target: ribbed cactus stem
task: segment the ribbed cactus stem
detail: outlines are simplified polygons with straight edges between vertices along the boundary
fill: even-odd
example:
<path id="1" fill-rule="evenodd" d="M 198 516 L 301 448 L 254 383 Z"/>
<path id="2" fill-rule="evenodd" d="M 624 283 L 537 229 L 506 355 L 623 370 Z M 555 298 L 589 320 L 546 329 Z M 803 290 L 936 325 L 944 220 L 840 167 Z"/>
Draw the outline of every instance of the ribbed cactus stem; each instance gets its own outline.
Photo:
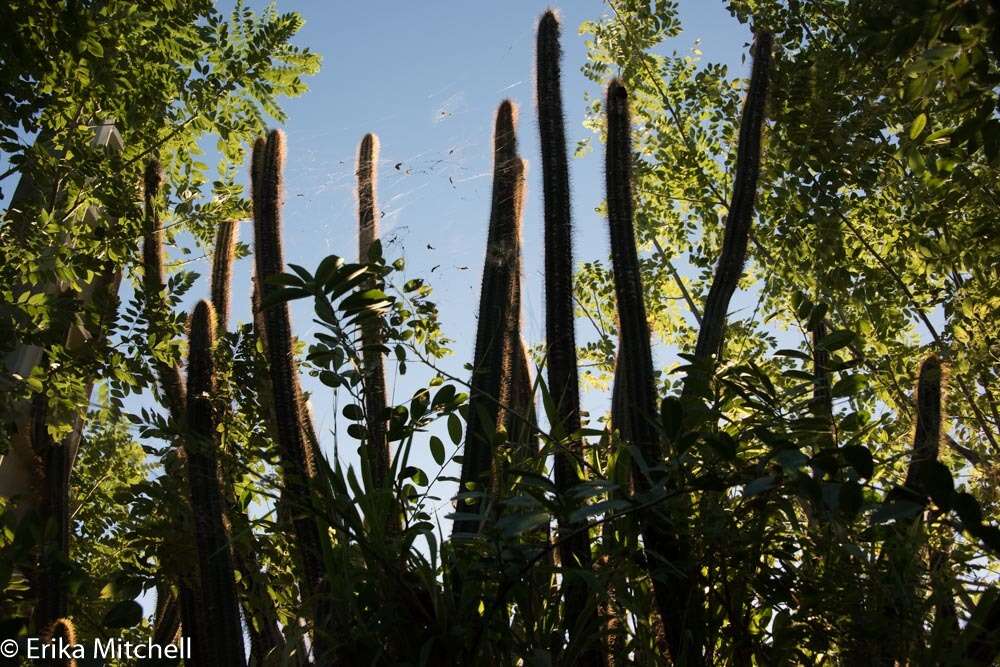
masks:
<path id="1" fill-rule="evenodd" d="M 163 646 L 174 643 L 180 635 L 181 622 L 180 609 L 175 595 L 168 581 L 160 581 L 156 587 L 156 604 L 154 616 L 153 643 Z"/>
<path id="2" fill-rule="evenodd" d="M 916 394 L 916 424 L 914 434 L 913 448 L 904 484 L 905 488 L 922 496 L 927 492 L 925 478 L 927 465 L 938 460 L 942 430 L 942 387 L 943 367 L 939 358 L 932 354 L 922 362 L 919 373 Z"/>
<path id="3" fill-rule="evenodd" d="M 516 109 L 508 99 L 498 107 L 494 130 L 494 163 L 492 201 L 480 298 L 465 446 L 461 476 L 462 491 L 473 487 L 480 492 L 492 489 L 493 441 L 501 415 L 501 406 L 509 397 L 512 374 L 512 355 L 519 336 L 519 308 L 513 306 L 518 295 L 519 278 L 516 274 L 519 236 L 519 198 L 522 194 L 523 164 L 517 154 L 516 123 Z M 482 519 L 457 519 L 453 530 L 458 535 L 478 533 Z M 482 499 L 476 496 L 461 504 L 459 512 L 478 514 L 482 511 Z"/>
<path id="4" fill-rule="evenodd" d="M 245 666 L 243 636 L 230 542 L 225 528 L 223 495 L 220 482 L 217 455 L 218 437 L 212 401 L 216 390 L 213 350 L 215 343 L 216 315 L 209 301 L 200 301 L 195 308 L 190 322 L 188 371 L 187 436 L 185 440 L 191 503 L 193 511 L 202 604 L 213 625 L 208 647 L 203 647 L 202 655 L 210 658 L 211 664 Z"/>
<path id="5" fill-rule="evenodd" d="M 539 21 L 536 50 L 536 95 L 543 175 L 544 245 L 546 345 L 549 390 L 554 406 L 554 413 L 551 417 L 553 432 L 564 438 L 578 431 L 581 425 L 575 332 L 573 293 L 573 257 L 569 173 L 561 90 L 561 72 L 560 23 L 552 10 L 545 12 Z M 584 581 L 571 578 L 565 582 L 565 625 L 575 645 L 584 645 L 597 626 L 597 612 L 590 603 Z M 590 570 L 592 562 L 589 538 L 579 525 L 560 519 L 559 555 L 563 567 Z M 563 443 L 554 456 L 555 485 L 562 494 L 580 482 L 575 459 L 582 455 L 582 442 L 576 440 Z M 601 662 L 600 655 L 590 651 L 580 659 L 589 665 Z"/>
<path id="6" fill-rule="evenodd" d="M 162 168 L 158 162 L 150 161 L 145 169 L 144 186 L 145 219 L 143 245 L 143 286 L 146 302 L 146 317 L 151 332 L 159 337 L 166 333 L 164 320 L 169 313 L 165 296 L 165 281 L 163 263 L 163 232 L 159 201 L 163 178 Z M 178 423 L 182 422 L 186 400 L 184 383 L 179 366 L 156 359 L 155 365 L 163 394 L 164 401 L 172 419 Z"/>
<path id="7" fill-rule="evenodd" d="M 211 300 L 218 319 L 217 325 L 223 330 L 227 329 L 229 317 L 231 300 L 231 280 L 236 244 L 238 237 L 238 228 L 236 220 L 227 220 L 220 225 L 216 235 L 211 278 Z"/>
<path id="8" fill-rule="evenodd" d="M 391 460 L 387 429 L 387 397 L 382 347 L 383 343 L 378 319 L 372 318 L 362 322 L 362 337 L 364 384 L 363 384 L 367 433 L 366 453 L 373 482 L 377 488 L 387 489 L 392 485 L 389 476 Z M 357 175 L 359 227 L 359 262 L 366 263 L 370 261 L 370 254 L 373 244 L 379 237 L 379 212 L 377 207 L 376 188 L 379 141 L 375 134 L 366 134 L 359 145 Z M 377 287 L 374 278 L 365 285 L 366 289 Z"/>
<path id="9" fill-rule="evenodd" d="M 281 235 L 281 211 L 283 203 L 283 173 L 285 154 L 285 134 L 279 130 L 271 130 L 264 145 L 259 139 L 254 145 L 251 173 L 252 177 L 257 287 L 260 291 L 261 309 L 260 318 L 263 325 L 277 440 L 283 475 L 282 501 L 294 508 L 293 528 L 303 570 L 299 575 L 299 586 L 304 596 L 313 597 L 317 632 L 314 636 L 314 647 L 318 656 L 329 658 L 327 646 L 332 602 L 329 598 L 323 572 L 322 552 L 324 539 L 315 520 L 311 484 L 316 475 L 314 452 L 315 433 L 305 433 L 312 426 L 306 414 L 295 361 L 288 303 L 284 301 L 268 306 L 268 297 L 276 287 L 268 281 L 283 272 L 284 264 Z"/>
<path id="10" fill-rule="evenodd" d="M 729 304 L 743 271 L 754 209 L 760 165 L 762 134 L 771 64 L 772 35 L 762 31 L 756 35 L 751 78 L 741 120 L 733 192 L 728 211 L 721 254 L 705 304 L 703 317 L 694 354 L 699 359 L 708 360 L 719 355 L 721 351 Z"/>
<path id="11" fill-rule="evenodd" d="M 663 457 L 657 426 L 657 393 L 653 371 L 651 346 L 633 225 L 631 128 L 627 90 L 617 79 L 609 84 L 606 103 L 607 127 L 606 184 L 613 271 L 618 313 L 620 347 L 616 371 L 613 405 L 618 428 L 639 451 L 648 467 L 660 466 Z M 697 588 L 695 573 L 689 571 L 690 550 L 684 539 L 656 511 L 648 511 L 639 516 L 647 562 L 663 572 L 651 578 L 656 606 L 665 626 L 667 643 L 676 664 L 696 664 L 701 659 L 700 646 L 702 630 L 689 608 Z M 633 478 L 637 491 L 647 493 L 664 483 L 663 474 L 646 470 L 636 461 L 633 465 Z M 660 568 L 655 565 L 662 558 L 669 562 L 668 566 Z"/>

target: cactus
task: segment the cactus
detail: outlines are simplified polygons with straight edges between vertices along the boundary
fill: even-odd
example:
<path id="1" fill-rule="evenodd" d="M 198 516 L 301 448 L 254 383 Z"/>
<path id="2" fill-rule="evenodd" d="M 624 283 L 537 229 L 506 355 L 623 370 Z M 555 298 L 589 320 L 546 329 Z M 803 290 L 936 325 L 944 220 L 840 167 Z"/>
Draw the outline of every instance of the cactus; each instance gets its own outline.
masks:
<path id="1" fill-rule="evenodd" d="M 236 220 L 226 220 L 219 226 L 216 236 L 211 278 L 211 301 L 218 319 L 217 326 L 224 331 L 228 326 L 231 298 L 230 289 L 232 269 L 236 244 L 238 237 L 238 228 Z"/>
<path id="2" fill-rule="evenodd" d="M 160 337 L 165 331 L 164 320 L 168 313 L 165 297 L 165 284 L 163 264 L 163 231 L 159 211 L 159 194 L 163 178 L 162 169 L 157 161 L 149 161 L 145 171 L 145 187 L 144 196 L 146 212 L 143 245 L 143 286 L 146 299 L 146 317 L 151 333 Z M 155 359 L 156 370 L 159 378 L 164 401 L 172 419 L 178 424 L 182 422 L 186 400 L 184 383 L 179 366 Z"/>
<path id="3" fill-rule="evenodd" d="M 253 194 L 256 276 L 261 305 L 260 319 L 264 330 L 275 426 L 283 475 L 282 502 L 290 503 L 294 509 L 293 529 L 300 559 L 299 587 L 302 595 L 312 595 L 315 615 L 314 652 L 323 659 L 330 658 L 328 644 L 333 602 L 328 593 L 329 586 L 324 577 L 322 557 L 324 538 L 315 519 L 311 482 L 317 476 L 315 438 L 302 395 L 295 362 L 288 304 L 284 301 L 268 305 L 268 298 L 274 288 L 268 280 L 282 273 L 284 265 L 281 237 L 281 209 L 283 202 L 284 133 L 273 129 L 264 144 L 258 139 L 254 146 L 251 169 Z"/>
<path id="4" fill-rule="evenodd" d="M 618 429 L 638 450 L 648 467 L 658 466 L 663 458 L 657 426 L 657 393 L 653 371 L 651 346 L 634 235 L 631 172 L 631 129 L 627 91 L 619 81 L 615 80 L 608 85 L 606 106 L 607 132 L 606 181 L 612 262 L 618 313 L 620 346 L 613 393 L 614 418 Z M 693 613 L 698 606 L 689 603 L 697 594 L 697 573 L 692 570 L 690 548 L 672 519 L 666 522 L 657 512 L 648 511 L 640 515 L 640 528 L 649 564 L 661 558 L 670 563 L 661 576 L 651 576 L 656 608 L 665 626 L 667 646 L 677 664 L 696 664 L 700 659 L 701 634 L 700 619 Z M 639 492 L 649 492 L 663 484 L 663 474 L 645 470 L 637 460 L 633 465 L 633 482 Z"/>
<path id="5" fill-rule="evenodd" d="M 514 337 L 511 362 L 511 377 L 503 397 L 501 417 L 511 442 L 518 446 L 524 456 L 534 459 L 538 454 L 537 429 L 537 416 L 534 404 L 534 395 L 527 349 L 521 333 L 521 284 L 523 268 L 522 244 L 520 236 L 526 187 L 527 161 L 519 160 L 515 177 L 514 202 L 514 213 L 516 236 L 511 263 L 513 278 L 509 330 Z"/>
<path id="6" fill-rule="evenodd" d="M 505 412 L 505 427 L 511 442 L 518 446 L 524 456 L 530 459 L 538 456 L 537 425 L 537 416 L 534 403 L 534 394 L 528 355 L 524 340 L 518 335 L 513 354 L 509 398 L 506 404 L 508 408 Z"/>
<path id="7" fill-rule="evenodd" d="M 519 323 L 519 278 L 516 274 L 518 256 L 520 199 L 523 189 L 523 164 L 517 155 L 516 124 L 516 109 L 508 99 L 498 107 L 494 131 L 494 164 L 492 202 L 482 283 L 473 365 L 467 428 L 460 487 L 465 491 L 474 485 L 479 490 L 492 489 L 493 443 L 498 424 L 502 424 L 501 405 L 507 405 L 512 383 L 512 359 L 516 341 L 520 340 Z M 454 529 L 455 534 L 475 534 L 481 529 L 481 518 L 456 519 Z M 468 500 L 460 509 L 462 513 L 481 514 L 483 502 L 478 498 Z"/>
<path id="8" fill-rule="evenodd" d="M 163 175 L 161 165 L 155 160 L 147 163 L 144 176 L 144 197 L 145 213 L 143 247 L 143 284 L 145 299 L 145 315 L 151 333 L 160 337 L 167 331 L 165 320 L 169 314 L 166 298 L 163 262 L 163 230 L 159 210 Z M 196 603 L 183 604 L 184 600 L 192 601 L 198 596 L 186 581 L 180 580 L 178 584 L 181 603 L 168 591 L 163 605 L 158 606 L 153 635 L 162 645 L 171 641 L 178 633 L 175 619 L 179 619 L 190 637 L 202 634 L 198 629 L 205 626 L 204 609 Z M 185 383 L 178 365 L 155 359 L 154 364 L 159 380 L 163 401 L 172 421 L 179 427 L 184 423 L 187 399 Z M 184 485 L 184 470 L 177 465 L 183 465 L 183 450 L 178 450 L 179 460 L 166 470 L 180 485 Z M 185 507 L 186 513 L 190 516 L 190 508 Z"/>
<path id="9" fill-rule="evenodd" d="M 216 423 L 212 402 L 216 387 L 213 354 L 217 316 L 209 301 L 200 301 L 195 308 L 190 322 L 189 343 L 186 453 L 191 503 L 193 511 L 202 604 L 213 626 L 208 645 L 197 649 L 200 658 L 219 665 L 245 665 L 243 635 L 234 575 L 232 552 L 225 527 L 223 494 L 221 489 L 216 451 L 218 446 Z"/>
<path id="10" fill-rule="evenodd" d="M 766 32 L 756 34 L 750 85 L 741 118 L 733 191 L 728 211 L 721 254 L 705 304 L 695 351 L 696 359 L 706 362 L 718 356 L 721 352 L 729 304 L 743 271 L 756 196 L 757 182 L 760 170 L 761 140 L 771 65 L 772 35 Z M 686 382 L 685 390 L 690 391 Z"/>
<path id="11" fill-rule="evenodd" d="M 367 319 L 362 324 L 362 349 L 364 376 L 364 394 L 367 435 L 366 455 L 373 482 L 376 488 L 387 489 L 392 486 L 389 477 L 391 460 L 387 430 L 387 398 L 381 336 L 378 319 Z M 369 263 L 372 246 L 379 237 L 379 214 L 376 197 L 377 166 L 380 142 L 375 134 L 365 134 L 358 151 L 357 184 L 359 227 L 359 263 Z M 377 287 L 373 278 L 364 286 L 365 290 Z M 391 523 L 398 528 L 398 517 Z"/>
<path id="12" fill-rule="evenodd" d="M 574 325 L 572 232 L 568 165 L 561 92 L 559 21 L 552 10 L 544 13 L 538 24 L 536 55 L 536 93 L 543 174 L 545 302 L 548 386 L 554 406 L 553 431 L 563 438 L 580 429 L 579 389 Z M 565 597 L 565 624 L 575 645 L 583 645 L 597 626 L 597 611 L 589 601 L 584 580 L 570 578 L 564 581 Z M 563 566 L 590 570 L 592 563 L 588 534 L 580 526 L 561 519 L 559 525 L 559 557 Z M 575 461 L 582 453 L 582 441 L 574 440 L 557 449 L 554 458 L 555 485 L 562 494 L 580 482 Z M 588 664 L 597 664 L 601 657 L 589 651 L 582 659 Z"/>
<path id="13" fill-rule="evenodd" d="M 881 603 L 882 615 L 888 619 L 892 627 L 901 630 L 886 641 L 872 647 L 876 657 L 890 664 L 904 664 L 911 651 L 912 632 L 921 621 L 922 609 L 920 580 L 929 570 L 914 540 L 924 541 L 922 511 L 909 519 L 898 519 L 886 539 L 880 561 L 884 568 L 877 594 L 883 596 Z M 913 502 L 926 505 L 928 496 L 927 479 L 932 466 L 937 463 L 942 433 L 942 382 L 944 371 L 941 361 L 934 355 L 930 355 L 922 363 L 919 371 L 915 398 L 916 412 L 913 445 L 904 484 L 889 491 L 885 502 Z M 938 617 L 955 614 L 950 592 L 935 590 L 935 605 Z M 941 579 L 942 572 L 934 572 L 933 568 L 941 569 L 940 557 L 933 548 L 930 557 L 932 579 Z M 939 588 L 941 581 L 935 581 L 935 588 Z"/>
<path id="14" fill-rule="evenodd" d="M 810 403 L 811 411 L 814 417 L 823 423 L 819 446 L 824 449 L 835 445 L 832 395 L 831 386 L 830 355 L 828 351 L 820 347 L 819 343 L 827 334 L 826 322 L 821 318 L 811 328 L 811 336 L 814 386 L 812 399 Z"/>
<path id="15" fill-rule="evenodd" d="M 925 481 L 927 466 L 938 459 L 942 429 L 942 382 L 944 370 L 939 358 L 932 354 L 924 360 L 920 368 L 916 392 L 916 424 L 914 433 L 913 448 L 904 484 L 904 488 L 921 496 L 926 496 L 927 490 Z"/>
<path id="16" fill-rule="evenodd" d="M 72 646 L 78 643 L 74 622 L 67 618 L 58 618 L 44 628 L 39 637 L 42 643 L 58 642 L 61 646 Z M 73 657 L 65 658 L 56 657 L 50 661 L 45 663 L 51 667 L 76 667 L 78 663 Z"/>

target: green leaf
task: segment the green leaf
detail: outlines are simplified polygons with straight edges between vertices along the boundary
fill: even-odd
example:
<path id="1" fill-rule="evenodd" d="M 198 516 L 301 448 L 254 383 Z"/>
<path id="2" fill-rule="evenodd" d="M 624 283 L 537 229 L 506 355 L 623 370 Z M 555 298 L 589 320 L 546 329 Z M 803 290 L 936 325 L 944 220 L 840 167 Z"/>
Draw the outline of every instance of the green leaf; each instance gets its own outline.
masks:
<path id="1" fill-rule="evenodd" d="M 927 117 L 925 113 L 920 113 L 913 121 L 910 127 L 909 134 L 910 139 L 914 140 L 921 134 L 927 123 Z"/>
<path id="2" fill-rule="evenodd" d="M 848 517 L 852 518 L 856 516 L 862 508 L 864 500 L 862 486 L 856 482 L 850 481 L 842 483 L 838 497 L 839 507 L 840 511 Z"/>
<path id="3" fill-rule="evenodd" d="M 846 330 L 837 330 L 828 334 L 818 341 L 816 345 L 820 349 L 831 352 L 846 347 L 852 342 L 855 337 L 853 332 Z"/>
<path id="4" fill-rule="evenodd" d="M 453 413 L 448 415 L 447 425 L 449 436 L 454 444 L 459 444 L 461 440 L 463 430 L 461 421 L 457 414 Z"/>
<path id="5" fill-rule="evenodd" d="M 364 419 L 364 414 L 362 408 L 356 404 L 346 404 L 342 410 L 343 415 L 348 419 L 355 421 L 360 421 Z"/>
<path id="6" fill-rule="evenodd" d="M 431 455 L 436 464 L 440 466 L 444 464 L 446 457 L 444 445 L 440 438 L 431 435 L 429 443 Z"/>
<path id="7" fill-rule="evenodd" d="M 682 429 L 683 419 L 683 406 L 679 397 L 673 396 L 667 396 L 661 401 L 660 410 L 661 422 L 665 437 L 671 441 L 675 441 L 680 434 Z"/>

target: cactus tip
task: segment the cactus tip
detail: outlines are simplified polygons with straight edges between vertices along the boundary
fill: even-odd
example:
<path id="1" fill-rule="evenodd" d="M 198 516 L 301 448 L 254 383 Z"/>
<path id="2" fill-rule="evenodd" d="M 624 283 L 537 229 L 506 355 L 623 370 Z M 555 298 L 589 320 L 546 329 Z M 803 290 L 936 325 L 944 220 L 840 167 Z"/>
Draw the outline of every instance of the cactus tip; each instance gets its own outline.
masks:
<path id="1" fill-rule="evenodd" d="M 359 150 L 359 157 L 367 157 L 372 160 L 377 160 L 380 143 L 377 135 L 373 133 L 366 133 L 362 139 Z"/>
<path id="2" fill-rule="evenodd" d="M 508 98 L 503 100 L 498 107 L 497 116 L 497 123 L 498 127 L 502 124 L 508 125 L 512 128 L 517 124 L 518 116 L 518 108 L 515 102 Z"/>
<path id="3" fill-rule="evenodd" d="M 276 161 L 275 166 L 279 168 L 283 168 L 286 156 L 286 145 L 287 141 L 285 132 L 279 128 L 275 128 L 269 132 L 267 141 L 268 149 L 268 157 Z"/>
<path id="4" fill-rule="evenodd" d="M 560 26 L 560 21 L 557 9 L 549 7 L 542 15 L 539 22 L 539 34 L 546 33 L 553 36 L 558 37 Z"/>
<path id="5" fill-rule="evenodd" d="M 192 342 L 200 337 L 201 332 L 207 332 L 207 336 L 209 340 L 214 339 L 215 319 L 214 308 L 209 300 L 202 299 L 197 303 L 189 320 L 189 328 L 192 338 Z"/>

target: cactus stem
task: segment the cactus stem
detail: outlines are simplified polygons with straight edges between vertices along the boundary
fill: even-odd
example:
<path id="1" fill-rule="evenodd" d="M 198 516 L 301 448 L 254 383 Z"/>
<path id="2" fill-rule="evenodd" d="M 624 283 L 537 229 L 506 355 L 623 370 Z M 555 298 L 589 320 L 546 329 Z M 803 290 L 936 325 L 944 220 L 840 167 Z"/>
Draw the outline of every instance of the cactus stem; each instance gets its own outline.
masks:
<path id="1" fill-rule="evenodd" d="M 214 628 L 201 652 L 212 664 L 245 666 L 243 635 L 234 575 L 231 547 L 225 526 L 223 496 L 221 488 L 216 450 L 218 446 L 216 422 L 212 401 L 216 388 L 213 352 L 215 343 L 216 315 L 209 301 L 201 301 L 196 306 L 190 322 L 189 343 L 187 419 L 188 428 L 185 446 L 200 577 L 201 603 Z"/>

